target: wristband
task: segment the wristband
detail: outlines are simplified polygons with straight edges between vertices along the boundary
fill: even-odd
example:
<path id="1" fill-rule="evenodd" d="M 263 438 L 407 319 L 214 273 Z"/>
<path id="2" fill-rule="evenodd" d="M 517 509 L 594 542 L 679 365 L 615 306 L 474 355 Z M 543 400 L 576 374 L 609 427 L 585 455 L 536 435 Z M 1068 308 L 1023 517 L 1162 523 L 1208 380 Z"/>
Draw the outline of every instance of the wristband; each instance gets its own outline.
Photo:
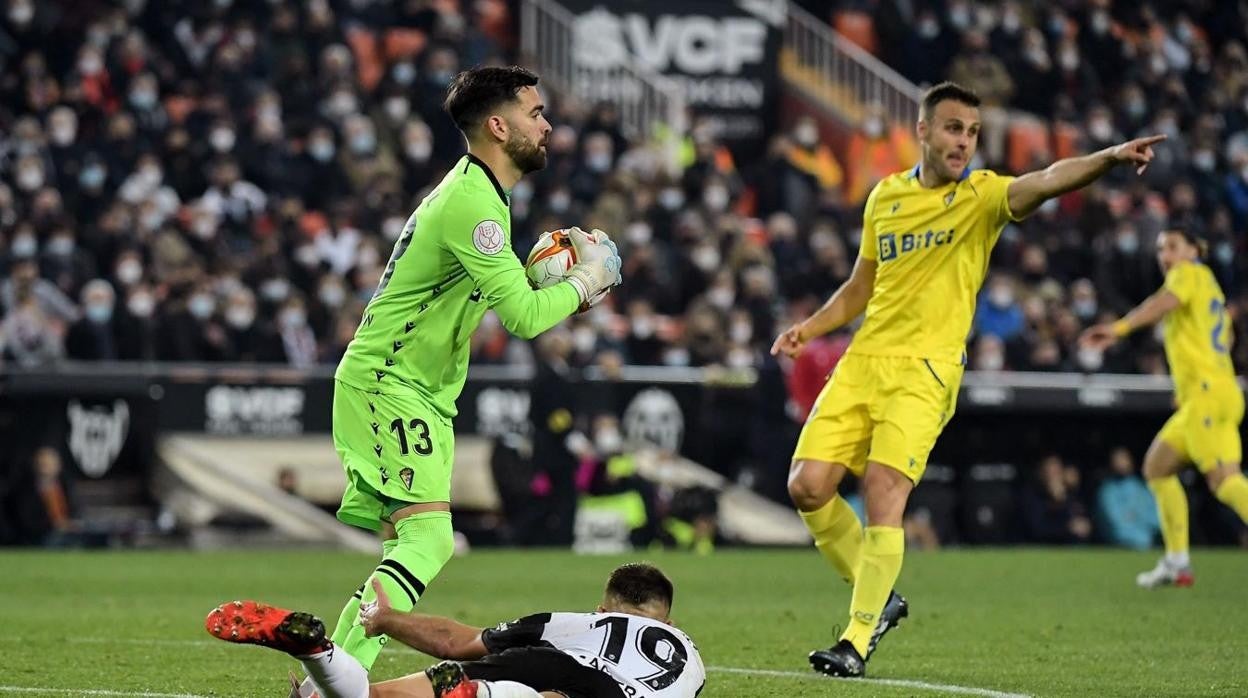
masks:
<path id="1" fill-rule="evenodd" d="M 1126 319 L 1119 319 L 1112 324 L 1112 330 L 1115 336 L 1120 338 L 1125 337 L 1131 333 L 1132 329 Z"/>

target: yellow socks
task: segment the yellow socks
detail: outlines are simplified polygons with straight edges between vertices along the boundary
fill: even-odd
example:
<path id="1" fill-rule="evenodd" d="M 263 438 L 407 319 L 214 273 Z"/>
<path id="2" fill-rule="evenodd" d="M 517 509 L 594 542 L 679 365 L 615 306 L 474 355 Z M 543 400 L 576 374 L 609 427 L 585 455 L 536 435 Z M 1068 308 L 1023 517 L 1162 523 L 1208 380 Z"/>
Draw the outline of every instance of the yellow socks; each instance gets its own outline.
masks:
<path id="1" fill-rule="evenodd" d="M 904 531 L 900 527 L 868 526 L 866 530 L 850 607 L 851 615 L 849 625 L 842 639 L 850 640 L 862 657 L 866 657 L 869 643 L 881 613 L 894 586 L 902 565 L 904 553 Z"/>
<path id="2" fill-rule="evenodd" d="M 861 552 L 863 535 L 861 525 L 853 510 L 843 498 L 835 494 L 832 499 L 820 509 L 810 512 L 798 512 L 813 536 L 816 546 L 847 583 L 853 584 Z"/>
<path id="3" fill-rule="evenodd" d="M 1165 548 L 1168 555 L 1185 554 L 1189 549 L 1189 527 L 1188 504 L 1184 490 L 1177 476 L 1171 476 L 1148 480 L 1147 485 L 1152 492 L 1156 501 Z"/>
<path id="4" fill-rule="evenodd" d="M 1217 499 L 1235 511 L 1244 522 L 1248 524 L 1248 479 L 1241 473 L 1237 473 L 1223 480 L 1215 493 Z"/>

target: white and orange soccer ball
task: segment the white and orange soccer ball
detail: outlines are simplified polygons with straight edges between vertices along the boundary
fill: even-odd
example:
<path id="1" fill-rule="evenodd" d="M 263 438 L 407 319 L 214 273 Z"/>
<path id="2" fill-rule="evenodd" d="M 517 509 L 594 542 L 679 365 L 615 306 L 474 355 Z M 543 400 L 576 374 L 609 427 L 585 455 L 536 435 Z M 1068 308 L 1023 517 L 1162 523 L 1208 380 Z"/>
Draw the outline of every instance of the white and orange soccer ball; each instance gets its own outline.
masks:
<path id="1" fill-rule="evenodd" d="M 565 230 L 561 229 L 542 234 L 534 245 L 525 264 L 527 277 L 532 287 L 537 289 L 550 287 L 561 281 L 567 273 L 577 262 L 577 256 L 571 239 Z"/>

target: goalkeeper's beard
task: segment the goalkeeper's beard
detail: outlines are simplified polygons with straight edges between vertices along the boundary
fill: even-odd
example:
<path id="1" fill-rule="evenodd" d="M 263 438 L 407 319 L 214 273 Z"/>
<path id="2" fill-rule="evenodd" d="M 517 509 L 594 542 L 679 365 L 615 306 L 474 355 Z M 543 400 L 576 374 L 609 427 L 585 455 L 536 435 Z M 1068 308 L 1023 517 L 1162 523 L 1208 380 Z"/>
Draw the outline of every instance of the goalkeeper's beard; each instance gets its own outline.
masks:
<path id="1" fill-rule="evenodd" d="M 516 133 L 503 144 L 503 151 L 509 156 L 516 167 L 522 174 L 526 174 L 543 169 L 547 163 L 547 156 L 540 146 L 528 139 Z"/>

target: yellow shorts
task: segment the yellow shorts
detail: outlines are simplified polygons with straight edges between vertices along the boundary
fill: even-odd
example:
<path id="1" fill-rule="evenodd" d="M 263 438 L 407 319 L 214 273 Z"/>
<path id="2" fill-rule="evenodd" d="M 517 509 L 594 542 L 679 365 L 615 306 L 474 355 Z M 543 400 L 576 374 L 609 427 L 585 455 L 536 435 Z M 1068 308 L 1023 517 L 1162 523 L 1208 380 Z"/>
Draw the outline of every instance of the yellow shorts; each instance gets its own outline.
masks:
<path id="1" fill-rule="evenodd" d="M 1210 389 L 1207 384 L 1180 403 L 1179 408 L 1166 422 L 1157 437 L 1178 451 L 1183 458 L 1194 463 L 1200 472 L 1206 473 L 1224 464 L 1241 464 L 1242 448 L 1239 426 L 1245 412 L 1244 396 L 1237 385 Z"/>
<path id="2" fill-rule="evenodd" d="M 887 357 L 851 354 L 841 360 L 817 400 L 799 437 L 793 458 L 815 460 L 842 464 L 859 477 L 863 476 L 867 460 L 894 468 L 916 483 L 922 478 L 929 454 L 942 430 L 954 413 L 963 370 L 961 365 L 908 357 Z"/>

